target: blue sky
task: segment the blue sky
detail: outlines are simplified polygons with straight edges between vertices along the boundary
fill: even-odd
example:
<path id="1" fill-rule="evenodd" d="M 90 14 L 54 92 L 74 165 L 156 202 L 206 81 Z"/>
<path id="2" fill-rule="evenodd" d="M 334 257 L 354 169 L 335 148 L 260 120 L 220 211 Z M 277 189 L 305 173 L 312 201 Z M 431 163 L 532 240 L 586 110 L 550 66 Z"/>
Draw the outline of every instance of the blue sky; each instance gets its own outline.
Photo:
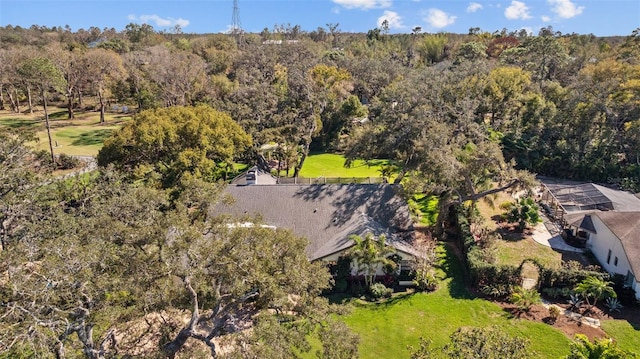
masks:
<path id="1" fill-rule="evenodd" d="M 627 35 L 640 26 L 640 0 L 498 0 L 490 1 L 474 0 L 470 1 L 454 0 L 239 0 L 239 11 L 242 28 L 249 32 L 259 32 L 266 27 L 272 30 L 275 24 L 300 25 L 303 30 L 311 31 L 330 23 L 339 25 L 339 29 L 344 32 L 365 32 L 378 26 L 387 19 L 392 33 L 409 33 L 415 27 L 420 26 L 423 32 L 442 32 L 465 33 L 473 26 L 491 32 L 505 28 L 510 31 L 524 29 L 536 34 L 540 28 L 550 26 L 556 31 L 567 33 L 594 34 L 598 36 Z M 227 31 L 232 21 L 233 0 L 83 0 L 0 0 L 0 26 L 10 25 L 28 27 L 34 24 L 51 27 L 69 25 L 73 31 L 90 27 L 124 29 L 128 23 L 148 23 L 158 30 L 169 30 L 179 24 L 184 33 L 214 33 Z"/>

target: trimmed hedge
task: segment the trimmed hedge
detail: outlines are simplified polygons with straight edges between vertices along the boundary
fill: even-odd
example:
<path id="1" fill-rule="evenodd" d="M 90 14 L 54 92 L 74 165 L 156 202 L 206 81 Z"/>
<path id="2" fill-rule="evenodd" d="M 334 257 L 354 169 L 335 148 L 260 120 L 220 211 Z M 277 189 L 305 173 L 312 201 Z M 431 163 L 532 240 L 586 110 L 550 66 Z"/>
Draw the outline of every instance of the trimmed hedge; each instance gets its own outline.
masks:
<path id="1" fill-rule="evenodd" d="M 538 290 L 567 288 L 572 291 L 575 286 L 586 278 L 590 276 L 609 281 L 611 277 L 608 273 L 574 268 L 548 268 L 533 259 L 527 259 L 518 267 L 510 265 L 499 265 L 486 262 L 476 239 L 470 229 L 469 220 L 465 214 L 463 209 L 458 206 L 455 210 L 455 223 L 458 235 L 456 239 L 459 246 L 463 251 L 465 262 L 471 282 L 476 288 L 481 289 L 485 287 L 504 288 L 507 296 L 511 288 L 521 285 L 523 264 L 528 261 L 537 266 L 539 270 Z"/>

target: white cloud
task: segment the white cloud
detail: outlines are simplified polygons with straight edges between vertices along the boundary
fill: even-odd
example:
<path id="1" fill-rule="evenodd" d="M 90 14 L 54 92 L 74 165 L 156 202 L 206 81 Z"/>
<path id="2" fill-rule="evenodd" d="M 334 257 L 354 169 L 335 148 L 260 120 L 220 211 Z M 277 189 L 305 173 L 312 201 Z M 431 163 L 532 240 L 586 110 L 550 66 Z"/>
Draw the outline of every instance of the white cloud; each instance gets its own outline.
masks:
<path id="1" fill-rule="evenodd" d="M 384 20 L 387 20 L 390 29 L 399 29 L 405 27 L 402 23 L 402 17 L 398 15 L 398 13 L 391 11 L 386 10 L 377 20 L 377 23 L 378 27 L 381 27 Z"/>
<path id="2" fill-rule="evenodd" d="M 423 19 L 432 27 L 437 28 L 443 28 L 454 23 L 456 19 L 456 16 L 451 16 L 441 10 L 432 8 L 428 10 L 427 16 Z"/>
<path id="3" fill-rule="evenodd" d="M 545 15 L 544 14 L 541 18 L 542 21 L 545 22 L 550 22 L 551 20 L 551 18 L 549 16 Z"/>
<path id="4" fill-rule="evenodd" d="M 553 6 L 552 11 L 562 18 L 572 18 L 582 13 L 584 9 L 584 6 L 578 6 L 570 0 L 548 0 L 548 3 Z"/>
<path id="5" fill-rule="evenodd" d="M 513 0 L 510 6 L 506 8 L 504 13 L 506 18 L 511 20 L 520 19 L 524 20 L 525 19 L 529 19 L 532 17 L 529 13 L 529 9 L 525 3 L 515 0 Z"/>
<path id="6" fill-rule="evenodd" d="M 144 23 L 155 23 L 156 26 L 161 27 L 172 27 L 178 25 L 183 28 L 186 27 L 190 24 L 190 21 L 185 19 L 180 18 L 176 19 L 171 17 L 163 18 L 157 15 L 153 14 L 154 15 L 141 15 L 138 17 L 135 15 L 128 15 L 128 19 L 131 21 L 138 21 Z"/>
<path id="7" fill-rule="evenodd" d="M 484 8 L 483 7 L 481 4 L 474 2 L 470 2 L 466 10 L 469 13 L 474 13 L 479 10 Z"/>
<path id="8" fill-rule="evenodd" d="M 367 10 L 377 8 L 389 8 L 392 4 L 392 0 L 333 0 L 333 2 L 344 7 L 348 9 L 358 9 Z"/>

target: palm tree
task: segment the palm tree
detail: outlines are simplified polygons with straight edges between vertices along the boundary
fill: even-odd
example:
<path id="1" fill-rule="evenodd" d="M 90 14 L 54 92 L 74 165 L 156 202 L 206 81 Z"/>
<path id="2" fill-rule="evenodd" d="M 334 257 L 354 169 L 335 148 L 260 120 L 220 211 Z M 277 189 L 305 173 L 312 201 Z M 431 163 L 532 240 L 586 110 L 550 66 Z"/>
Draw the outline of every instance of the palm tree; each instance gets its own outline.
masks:
<path id="1" fill-rule="evenodd" d="M 511 296 L 511 302 L 517 305 L 519 311 L 526 312 L 530 310 L 532 306 L 541 302 L 541 297 L 538 291 L 534 289 L 525 289 L 521 287 L 518 287 Z"/>
<path id="2" fill-rule="evenodd" d="M 363 274 L 365 279 L 365 285 L 368 287 L 374 283 L 376 272 L 379 267 L 388 265 L 395 266 L 394 262 L 387 257 L 395 252 L 395 249 L 386 245 L 386 237 L 382 234 L 376 239 L 370 232 L 363 238 L 358 235 L 351 235 L 349 238 L 355 242 L 355 246 L 347 253 L 356 261 L 357 267 L 357 272 Z"/>
<path id="3" fill-rule="evenodd" d="M 612 287 L 611 287 L 613 283 L 593 276 L 589 276 L 580 283 L 574 288 L 575 293 L 583 296 L 587 302 L 590 308 L 594 307 L 597 303 L 598 300 L 606 298 L 611 297 L 615 298 L 617 296 L 615 292 Z M 589 302 L 589 298 L 593 298 L 593 303 Z"/>

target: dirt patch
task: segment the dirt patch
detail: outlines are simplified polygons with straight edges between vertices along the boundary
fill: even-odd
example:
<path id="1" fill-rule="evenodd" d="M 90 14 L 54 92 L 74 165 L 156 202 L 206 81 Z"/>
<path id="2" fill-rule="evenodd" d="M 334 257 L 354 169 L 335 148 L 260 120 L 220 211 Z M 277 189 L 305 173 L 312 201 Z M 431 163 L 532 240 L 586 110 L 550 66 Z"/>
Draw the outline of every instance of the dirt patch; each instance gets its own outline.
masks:
<path id="1" fill-rule="evenodd" d="M 501 302 L 497 302 L 503 309 L 505 311 L 517 318 L 533 321 L 545 323 L 563 332 L 568 338 L 573 339 L 577 333 L 585 335 L 591 340 L 595 338 L 606 338 L 607 336 L 606 332 L 600 328 L 591 326 L 565 316 L 561 314 L 554 323 L 549 314 L 549 310 L 543 305 L 533 305 L 530 310 L 526 312 L 519 311 L 515 305 L 511 303 Z"/>

